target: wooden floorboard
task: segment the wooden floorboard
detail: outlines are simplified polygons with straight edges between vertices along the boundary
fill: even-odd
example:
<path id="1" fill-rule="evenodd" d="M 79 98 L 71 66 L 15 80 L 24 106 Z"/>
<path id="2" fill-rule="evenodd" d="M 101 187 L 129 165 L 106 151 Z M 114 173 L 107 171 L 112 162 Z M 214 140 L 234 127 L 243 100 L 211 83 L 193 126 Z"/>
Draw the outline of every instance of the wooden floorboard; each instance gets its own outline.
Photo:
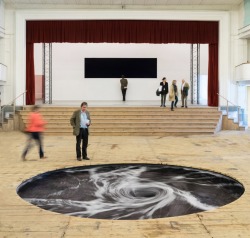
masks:
<path id="1" fill-rule="evenodd" d="M 153 136 L 89 136 L 89 153 L 90 161 L 76 161 L 75 156 L 75 136 L 44 136 L 44 147 L 48 159 L 39 161 L 37 148 L 33 148 L 27 158 L 26 162 L 21 161 L 20 157 L 27 137 L 20 132 L 0 132 L 0 237 L 19 237 L 49 238 L 69 237 L 106 238 L 195 238 L 246 238 L 250 237 L 250 178 L 249 174 L 250 162 L 250 131 L 224 131 L 214 135 L 172 136 L 165 137 Z M 130 221 L 122 220 L 108 220 L 80 218 L 47 211 L 32 205 L 20 198 L 16 193 L 16 189 L 21 182 L 31 177 L 44 172 L 67 167 L 72 167 L 81 165 L 106 164 L 112 163 L 150 163 L 186 166 L 211 170 L 231 176 L 243 184 L 246 192 L 237 200 L 232 203 L 214 210 L 184 216 L 147 220 Z"/>

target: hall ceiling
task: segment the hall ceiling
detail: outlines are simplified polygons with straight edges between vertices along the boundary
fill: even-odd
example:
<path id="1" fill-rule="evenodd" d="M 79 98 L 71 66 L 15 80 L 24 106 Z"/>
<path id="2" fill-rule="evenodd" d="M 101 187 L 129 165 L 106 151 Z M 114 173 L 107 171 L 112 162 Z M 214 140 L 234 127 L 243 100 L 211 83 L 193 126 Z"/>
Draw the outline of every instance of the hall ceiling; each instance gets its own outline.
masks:
<path id="1" fill-rule="evenodd" d="M 157 7 L 166 7 L 175 5 L 176 6 L 188 5 L 193 6 L 219 6 L 217 5 L 225 6 L 223 5 L 230 6 L 236 6 L 242 3 L 244 0 L 3 0 L 6 6 L 12 7 L 16 7 L 25 6 L 34 7 L 38 5 L 44 5 L 57 7 L 56 6 L 61 6 L 65 5 L 78 6 L 82 5 L 85 6 L 127 6 L 127 5 L 131 6 L 135 6 L 150 7 L 148 6 Z"/>

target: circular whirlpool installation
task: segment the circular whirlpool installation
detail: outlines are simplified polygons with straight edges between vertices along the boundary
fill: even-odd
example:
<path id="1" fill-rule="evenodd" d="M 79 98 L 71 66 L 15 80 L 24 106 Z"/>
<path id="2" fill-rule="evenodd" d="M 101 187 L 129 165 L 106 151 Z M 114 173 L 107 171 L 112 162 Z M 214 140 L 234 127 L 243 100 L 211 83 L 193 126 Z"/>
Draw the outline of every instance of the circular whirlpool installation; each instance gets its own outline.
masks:
<path id="1" fill-rule="evenodd" d="M 38 175 L 22 183 L 17 189 L 18 195 L 30 203 L 47 210 L 64 214 L 81 217 L 100 219 L 134 220 L 141 219 L 151 219 L 177 216 L 195 213 L 214 209 L 232 202 L 239 198 L 244 192 L 244 188 L 241 183 L 227 176 L 214 172 L 185 167 L 176 166 L 145 164 L 112 164 L 110 165 L 101 165 L 76 167 L 57 170 Z"/>

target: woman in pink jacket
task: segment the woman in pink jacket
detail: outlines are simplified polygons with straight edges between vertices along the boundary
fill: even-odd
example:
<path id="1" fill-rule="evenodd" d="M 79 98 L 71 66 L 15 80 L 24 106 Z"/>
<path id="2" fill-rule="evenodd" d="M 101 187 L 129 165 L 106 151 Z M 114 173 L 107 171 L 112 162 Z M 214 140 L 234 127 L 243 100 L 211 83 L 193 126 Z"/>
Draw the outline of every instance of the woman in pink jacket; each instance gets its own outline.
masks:
<path id="1" fill-rule="evenodd" d="M 26 130 L 29 134 L 29 138 L 28 139 L 27 144 L 23 152 L 22 157 L 23 161 L 25 161 L 27 159 L 25 158 L 29 150 L 32 146 L 32 140 L 35 140 L 37 144 L 39 147 L 39 153 L 40 159 L 42 159 L 47 158 L 44 156 L 44 152 L 42 146 L 42 132 L 44 132 L 46 123 L 43 119 L 42 116 L 39 111 L 39 106 L 35 105 L 33 108 L 31 113 L 29 114 L 28 123 Z"/>

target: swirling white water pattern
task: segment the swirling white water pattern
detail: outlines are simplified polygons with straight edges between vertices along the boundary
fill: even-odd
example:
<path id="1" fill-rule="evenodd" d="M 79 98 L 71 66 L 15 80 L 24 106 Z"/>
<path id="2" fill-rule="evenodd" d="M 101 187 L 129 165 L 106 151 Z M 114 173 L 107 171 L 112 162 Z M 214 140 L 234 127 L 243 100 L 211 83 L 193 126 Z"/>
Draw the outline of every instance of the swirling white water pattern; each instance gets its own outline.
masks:
<path id="1" fill-rule="evenodd" d="M 243 186 L 236 181 L 223 175 L 206 171 L 180 167 L 156 165 L 104 165 L 95 167 L 80 167 L 61 170 L 35 177 L 23 183 L 18 189 L 18 194 L 27 201 L 35 205 L 49 210 L 74 216 L 107 219 L 148 219 L 183 215 L 213 209 L 231 202 L 239 197 L 243 194 L 244 190 Z"/>

